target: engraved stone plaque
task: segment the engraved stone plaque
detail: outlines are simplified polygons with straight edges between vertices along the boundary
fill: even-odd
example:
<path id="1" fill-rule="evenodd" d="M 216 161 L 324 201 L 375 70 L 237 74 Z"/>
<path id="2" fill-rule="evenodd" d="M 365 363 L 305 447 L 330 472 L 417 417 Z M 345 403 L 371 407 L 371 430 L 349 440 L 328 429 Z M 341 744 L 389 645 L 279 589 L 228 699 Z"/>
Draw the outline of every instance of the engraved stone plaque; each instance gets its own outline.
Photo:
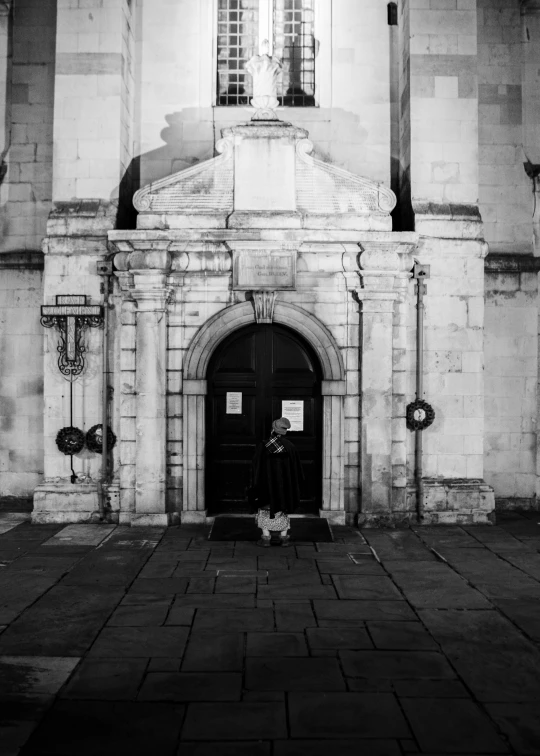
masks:
<path id="1" fill-rule="evenodd" d="M 233 250 L 233 285 L 235 289 L 248 290 L 283 290 L 295 288 L 296 274 L 296 251 L 289 249 L 271 250 L 267 249 Z"/>

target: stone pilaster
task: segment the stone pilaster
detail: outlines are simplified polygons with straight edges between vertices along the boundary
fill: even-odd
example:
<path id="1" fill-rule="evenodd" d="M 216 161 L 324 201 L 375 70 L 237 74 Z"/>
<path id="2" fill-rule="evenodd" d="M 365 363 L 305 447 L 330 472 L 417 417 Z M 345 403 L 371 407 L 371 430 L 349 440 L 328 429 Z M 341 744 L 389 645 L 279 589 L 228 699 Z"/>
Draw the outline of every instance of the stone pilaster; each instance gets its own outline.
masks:
<path id="1" fill-rule="evenodd" d="M 168 525 L 165 500 L 166 488 L 166 309 L 168 294 L 166 287 L 166 274 L 160 270 L 134 271 L 134 287 L 131 293 L 137 304 L 136 319 L 136 372 L 135 391 L 136 395 L 135 508 L 132 524 Z"/>
<path id="2" fill-rule="evenodd" d="M 369 242 L 361 244 L 362 252 L 359 259 L 362 288 L 356 292 L 361 305 L 361 327 L 362 363 L 360 375 L 361 427 L 361 505 L 360 522 L 369 522 L 388 515 L 392 512 L 392 398 L 393 390 L 392 333 L 395 301 L 399 295 L 394 291 L 394 280 L 399 274 L 399 259 L 394 244 Z"/>
<path id="3" fill-rule="evenodd" d="M 44 410 L 43 421 L 44 443 L 44 483 L 35 489 L 33 522 L 81 522 L 89 520 L 98 510 L 97 483 L 101 475 L 101 455 L 85 452 L 74 457 L 74 470 L 78 478 L 77 484 L 71 484 L 70 458 L 59 451 L 56 444 L 56 435 L 61 428 L 70 425 L 70 397 L 69 384 L 58 371 L 58 333 L 51 329 L 44 336 Z M 47 236 L 43 243 L 44 257 L 43 304 L 54 304 L 56 295 L 85 295 L 89 304 L 99 305 L 104 299 L 100 289 L 101 279 L 96 273 L 96 266 L 107 254 L 106 233 L 114 225 L 115 209 L 108 203 L 82 202 L 60 204 L 50 215 L 47 226 Z M 102 388 L 101 383 L 102 359 L 102 330 L 90 328 L 83 336 L 86 368 L 73 384 L 73 425 L 86 432 L 95 424 L 101 423 Z"/>
<path id="4" fill-rule="evenodd" d="M 116 248 L 126 250 L 116 255 L 115 262 L 123 289 L 136 304 L 134 344 L 127 334 L 122 346 L 134 346 L 134 406 L 127 407 L 122 422 L 126 430 L 126 443 L 134 436 L 135 446 L 132 465 L 121 465 L 125 476 L 134 475 L 134 500 L 131 504 L 129 519 L 132 525 L 168 525 L 171 518 L 167 512 L 166 497 L 167 375 L 167 307 L 171 292 L 168 282 L 168 275 L 170 268 L 170 256 L 166 250 L 167 243 L 159 244 L 157 249 L 128 251 L 133 248 L 129 242 L 117 243 Z M 134 427 L 130 433 L 130 417 L 134 415 Z M 122 488 L 129 490 L 128 481 L 122 481 Z M 131 323 L 126 322 L 128 330 Z"/>

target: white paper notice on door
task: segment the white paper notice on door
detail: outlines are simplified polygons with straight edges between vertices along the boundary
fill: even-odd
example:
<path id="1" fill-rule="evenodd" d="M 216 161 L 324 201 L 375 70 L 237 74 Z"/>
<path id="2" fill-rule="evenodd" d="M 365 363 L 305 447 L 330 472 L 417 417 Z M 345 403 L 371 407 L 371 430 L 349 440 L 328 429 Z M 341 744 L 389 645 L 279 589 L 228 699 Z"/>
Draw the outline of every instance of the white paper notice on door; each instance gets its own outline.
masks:
<path id="1" fill-rule="evenodd" d="M 303 431 L 304 427 L 304 402 L 301 400 L 293 400 L 289 401 L 282 401 L 282 417 L 286 417 L 291 423 L 290 431 Z"/>
<path id="2" fill-rule="evenodd" d="M 226 392 L 226 414 L 235 414 L 242 415 L 242 392 Z"/>

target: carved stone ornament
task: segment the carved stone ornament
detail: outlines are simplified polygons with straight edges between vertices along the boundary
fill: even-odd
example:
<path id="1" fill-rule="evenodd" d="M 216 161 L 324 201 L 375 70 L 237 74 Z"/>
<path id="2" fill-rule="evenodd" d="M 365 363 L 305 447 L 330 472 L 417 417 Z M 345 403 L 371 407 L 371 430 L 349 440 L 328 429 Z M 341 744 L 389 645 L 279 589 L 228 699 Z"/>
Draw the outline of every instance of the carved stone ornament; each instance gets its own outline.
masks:
<path id="1" fill-rule="evenodd" d="M 245 67 L 252 77 L 253 81 L 253 97 L 250 103 L 258 112 L 253 116 L 253 120 L 278 120 L 274 110 L 279 104 L 277 97 L 277 82 L 282 70 L 281 62 L 268 54 L 269 44 L 267 39 L 261 44 L 262 54 L 254 56 L 249 60 Z"/>
<path id="2" fill-rule="evenodd" d="M 256 322 L 259 324 L 270 324 L 273 322 L 275 302 L 278 293 L 274 291 L 253 291 L 253 302 Z"/>

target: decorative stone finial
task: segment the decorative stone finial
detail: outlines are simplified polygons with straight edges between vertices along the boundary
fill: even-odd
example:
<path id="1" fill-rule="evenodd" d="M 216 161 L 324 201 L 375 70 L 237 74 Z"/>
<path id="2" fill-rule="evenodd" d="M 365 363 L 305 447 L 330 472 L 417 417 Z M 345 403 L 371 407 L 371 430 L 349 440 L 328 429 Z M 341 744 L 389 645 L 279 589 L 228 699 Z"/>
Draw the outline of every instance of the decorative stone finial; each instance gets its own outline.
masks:
<path id="1" fill-rule="evenodd" d="M 250 103 L 257 111 L 251 120 L 278 120 L 274 110 L 279 104 L 277 97 L 277 80 L 282 70 L 281 62 L 276 58 L 268 54 L 269 46 L 268 40 L 264 40 L 261 46 L 262 53 L 251 58 L 246 65 L 246 69 L 253 79 L 253 97 Z"/>

